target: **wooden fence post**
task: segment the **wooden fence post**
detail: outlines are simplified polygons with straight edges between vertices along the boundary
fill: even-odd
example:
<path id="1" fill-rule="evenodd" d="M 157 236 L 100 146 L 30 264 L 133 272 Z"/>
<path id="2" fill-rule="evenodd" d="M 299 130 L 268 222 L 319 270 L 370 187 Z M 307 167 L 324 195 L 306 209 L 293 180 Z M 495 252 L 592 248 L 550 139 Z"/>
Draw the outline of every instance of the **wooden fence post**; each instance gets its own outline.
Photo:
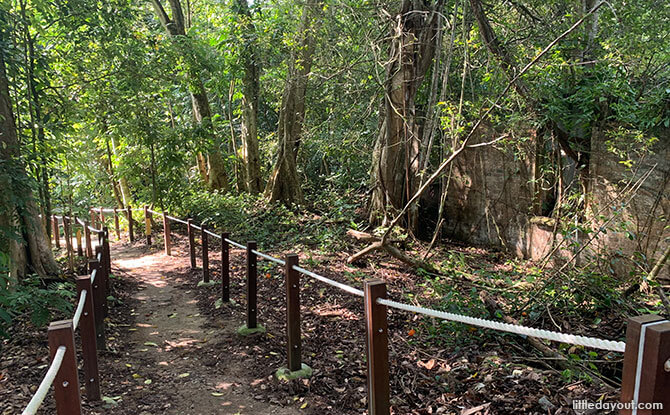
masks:
<path id="1" fill-rule="evenodd" d="M 368 415 L 388 415 L 390 411 L 389 357 L 388 342 L 387 307 L 377 303 L 377 298 L 386 298 L 386 285 L 384 281 L 377 279 L 369 279 L 364 282 L 364 301 L 366 324 L 366 334 L 368 377 Z"/>
<path id="2" fill-rule="evenodd" d="M 98 361 L 96 346 L 95 317 L 93 299 L 94 294 L 89 275 L 77 277 L 76 281 L 78 296 L 83 290 L 87 290 L 86 300 L 80 322 L 80 331 L 82 347 L 82 356 L 84 365 L 86 394 L 89 401 L 99 401 L 101 397 L 100 392 Z"/>
<path id="3" fill-rule="evenodd" d="M 251 251 L 257 249 L 257 245 L 255 241 L 248 241 L 247 246 L 247 329 L 255 329 L 257 326 L 257 255 Z"/>
<path id="4" fill-rule="evenodd" d="M 670 387 L 670 322 L 657 315 L 644 315 L 628 319 L 622 379 L 621 403 L 630 405 L 641 404 L 659 404 L 659 408 L 639 408 L 634 412 L 632 407 L 627 407 L 619 411 L 621 415 L 635 414 L 640 415 L 657 415 L 666 414 L 670 405 L 670 395 L 668 391 Z"/>
<path id="5" fill-rule="evenodd" d="M 84 254 L 84 252 L 82 244 L 82 234 L 80 229 L 77 229 L 76 233 L 77 247 L 77 252 L 78 256 L 82 257 Z"/>
<path id="6" fill-rule="evenodd" d="M 56 321 L 51 323 L 48 329 L 48 338 L 50 354 L 52 361 L 56 352 L 60 346 L 65 346 L 66 350 L 64 356 L 61 366 L 54 380 L 54 393 L 58 415 L 81 415 L 81 401 L 77 368 L 76 350 L 74 340 L 74 329 L 71 320 Z"/>
<path id="7" fill-rule="evenodd" d="M 291 372 L 301 370 L 302 366 L 301 357 L 301 338 L 300 315 L 300 288 L 299 284 L 300 278 L 299 272 L 292 268 L 298 265 L 298 255 L 294 254 L 288 254 L 285 259 L 285 275 L 286 297 L 287 311 L 286 315 L 287 321 L 287 346 L 288 368 Z"/>
<path id="8" fill-rule="evenodd" d="M 189 246 L 190 262 L 190 268 L 195 270 L 196 266 L 195 247 L 194 235 L 192 225 L 192 219 L 188 218 L 187 221 L 187 230 Z"/>
<path id="9" fill-rule="evenodd" d="M 115 231 L 117 236 L 117 240 L 120 240 L 121 238 L 119 220 L 118 214 L 116 208 L 113 209 L 114 221 Z"/>
<path id="10" fill-rule="evenodd" d="M 92 258 L 93 256 L 92 244 L 91 239 L 91 232 L 89 228 L 89 224 L 87 220 L 84 223 L 84 234 L 86 246 L 86 254 L 88 258 Z"/>
<path id="11" fill-rule="evenodd" d="M 101 228 L 105 226 L 105 220 L 104 211 L 102 207 L 100 207 L 99 210 L 99 216 L 100 226 Z"/>
<path id="12" fill-rule="evenodd" d="M 144 206 L 145 221 L 145 225 L 146 243 L 150 246 L 152 242 L 151 237 L 151 214 L 147 205 Z"/>
<path id="13" fill-rule="evenodd" d="M 201 227 L 202 254 L 203 279 L 204 283 L 209 283 L 210 279 L 209 272 L 208 249 L 208 235 L 206 230 L 206 226 L 203 224 Z"/>
<path id="14" fill-rule="evenodd" d="M 98 350 L 105 350 L 104 320 L 103 304 L 106 301 L 103 283 L 103 273 L 101 264 L 95 259 L 89 260 L 89 274 L 96 270 L 96 276 L 95 280 L 92 284 L 93 294 L 94 317 L 95 321 L 96 345 Z"/>
<path id="15" fill-rule="evenodd" d="M 172 255 L 171 254 L 171 235 L 170 222 L 168 218 L 167 212 L 163 212 L 163 217 L 164 239 L 164 244 L 165 254 L 168 256 Z"/>
<path id="16" fill-rule="evenodd" d="M 222 301 L 227 304 L 230 300 L 230 283 L 229 260 L 229 245 L 226 239 L 229 239 L 229 233 L 225 232 L 221 234 L 221 264 L 222 286 Z"/>
<path id="17" fill-rule="evenodd" d="M 133 224 L 132 207 L 128 203 L 127 208 L 128 232 L 129 240 L 131 242 L 135 241 L 134 240 L 133 229 Z"/>
<path id="18" fill-rule="evenodd" d="M 109 241 L 109 233 L 107 227 L 103 227 L 103 234 L 102 232 L 103 238 L 102 240 L 103 244 L 103 254 L 102 256 L 103 262 L 106 268 L 106 275 L 111 274 L 111 255 Z"/>
<path id="19" fill-rule="evenodd" d="M 53 215 L 52 220 L 54 242 L 56 249 L 60 249 L 60 242 L 59 227 L 58 220 L 56 216 L 57 215 Z"/>

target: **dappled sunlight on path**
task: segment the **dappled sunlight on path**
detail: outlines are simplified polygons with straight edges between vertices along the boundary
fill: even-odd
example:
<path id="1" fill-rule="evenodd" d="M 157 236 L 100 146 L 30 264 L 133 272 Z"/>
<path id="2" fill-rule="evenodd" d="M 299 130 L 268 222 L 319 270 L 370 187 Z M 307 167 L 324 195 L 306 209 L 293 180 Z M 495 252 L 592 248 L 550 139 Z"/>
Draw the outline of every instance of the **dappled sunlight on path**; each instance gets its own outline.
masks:
<path id="1" fill-rule="evenodd" d="M 236 361 L 226 362 L 229 372 L 213 371 L 210 367 L 217 362 L 211 355 L 210 339 L 225 340 L 235 335 L 231 325 L 224 322 L 218 327 L 207 326 L 205 317 L 200 315 L 195 295 L 197 289 L 188 262 L 188 258 L 165 255 L 163 251 L 117 244 L 112 247 L 113 272 L 118 278 L 131 279 L 137 283 L 137 291 L 130 294 L 135 303 L 131 311 L 134 321 L 127 329 L 128 344 L 126 356 L 117 363 L 127 378 L 118 380 L 128 386 L 130 396 L 123 400 L 140 402 L 135 413 L 119 407 L 112 408 L 108 413 L 119 414 L 134 413 L 140 415 L 159 414 L 201 415 L 218 414 L 294 414 L 295 410 L 267 404 L 254 399 L 248 388 L 253 381 L 240 378 L 240 374 L 249 370 Z"/>

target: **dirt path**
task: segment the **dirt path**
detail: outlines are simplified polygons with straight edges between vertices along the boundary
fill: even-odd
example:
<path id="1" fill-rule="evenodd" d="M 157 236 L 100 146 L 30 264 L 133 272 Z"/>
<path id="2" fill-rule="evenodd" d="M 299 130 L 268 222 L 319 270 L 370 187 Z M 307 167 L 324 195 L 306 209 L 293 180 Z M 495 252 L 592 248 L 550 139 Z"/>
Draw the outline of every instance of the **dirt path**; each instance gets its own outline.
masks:
<path id="1" fill-rule="evenodd" d="M 216 342 L 233 342 L 237 321 L 224 322 L 217 326 L 207 325 L 205 317 L 200 315 L 192 282 L 188 281 L 188 259 L 181 256 L 168 257 L 161 251 L 118 244 L 112 247 L 113 268 L 118 278 L 134 281 L 137 288 L 128 301 L 131 305 L 131 323 L 111 328 L 112 335 L 117 334 L 123 338 L 122 345 L 112 356 L 114 377 L 107 379 L 112 387 L 110 392 L 120 394 L 116 396 L 105 394 L 114 401 L 105 412 L 112 414 L 178 414 L 182 415 L 211 414 L 275 414 L 284 415 L 300 413 L 297 409 L 276 406 L 254 399 L 253 385 L 255 380 L 249 369 L 235 359 L 229 359 L 221 370 L 221 355 L 216 353 Z"/>

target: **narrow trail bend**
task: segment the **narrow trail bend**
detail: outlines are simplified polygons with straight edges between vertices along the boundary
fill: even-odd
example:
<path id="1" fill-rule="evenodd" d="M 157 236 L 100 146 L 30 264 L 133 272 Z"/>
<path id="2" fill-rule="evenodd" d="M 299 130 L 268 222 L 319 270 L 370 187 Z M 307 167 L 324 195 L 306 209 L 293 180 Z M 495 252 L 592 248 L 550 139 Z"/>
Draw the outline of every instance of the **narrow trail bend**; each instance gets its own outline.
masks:
<path id="1" fill-rule="evenodd" d="M 227 321 L 215 327 L 206 324 L 206 318 L 199 313 L 193 282 L 189 280 L 188 258 L 180 255 L 168 257 L 161 251 L 140 246 L 113 244 L 112 249 L 112 268 L 117 280 L 123 280 L 127 290 L 128 320 L 110 328 L 110 341 L 116 341 L 117 349 L 103 354 L 104 367 L 100 372 L 106 375 L 109 390 L 105 394 L 109 399 L 105 413 L 150 415 L 157 414 L 204 415 L 217 414 L 271 414 L 286 415 L 299 413 L 298 409 L 271 405 L 254 398 L 253 384 L 258 382 L 248 368 L 231 356 L 223 356 L 217 352 L 217 343 L 232 341 L 238 321 Z M 216 365 L 218 370 L 211 370 Z"/>

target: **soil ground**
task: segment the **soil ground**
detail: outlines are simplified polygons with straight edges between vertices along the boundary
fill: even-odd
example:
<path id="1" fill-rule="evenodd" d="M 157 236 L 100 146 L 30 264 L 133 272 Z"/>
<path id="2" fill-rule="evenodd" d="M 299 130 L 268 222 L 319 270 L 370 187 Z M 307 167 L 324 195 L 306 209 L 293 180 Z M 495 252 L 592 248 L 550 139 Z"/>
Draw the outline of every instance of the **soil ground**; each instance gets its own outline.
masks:
<path id="1" fill-rule="evenodd" d="M 245 308 L 245 252 L 231 249 L 231 303 L 219 304 L 220 286 L 197 286 L 202 277 L 202 269 L 190 270 L 185 238 L 175 232 L 172 257 L 164 255 L 160 239 L 149 249 L 141 242 L 112 244 L 113 292 L 106 333 L 108 349 L 99 356 L 104 403 L 83 404 L 88 414 L 300 414 L 362 414 L 367 409 L 365 347 L 362 299 L 304 277 L 301 282 L 301 304 L 303 361 L 314 369 L 313 378 L 282 382 L 273 377 L 276 370 L 285 365 L 285 314 L 283 272 L 277 265 L 259 260 L 258 303 L 259 322 L 267 328 L 266 334 L 242 337 L 235 330 L 243 323 Z M 390 310 L 389 317 L 392 410 L 394 414 L 572 414 L 572 401 L 578 399 L 615 401 L 619 392 L 614 388 L 590 384 L 581 379 L 568 379 L 540 356 L 536 356 L 520 337 L 496 335 L 468 327 L 450 326 L 446 330 L 468 330 L 467 343 L 455 341 L 430 329 L 441 323 Z M 18 334 L 11 342 L 5 341 L 0 366 L 0 415 L 19 413 L 39 383 L 48 365 L 45 330 L 33 330 L 28 325 L 16 328 Z M 373 275 L 387 280 L 390 298 L 403 298 L 403 294 L 417 293 L 418 303 L 429 305 L 420 295 L 427 288 L 406 267 L 378 258 L 361 268 L 347 265 L 344 257 L 320 256 L 307 251 L 300 253 L 300 264 L 333 279 L 361 288 L 363 277 Z M 219 251 L 210 252 L 211 280 L 220 281 Z M 41 413 L 54 414 L 53 402 L 49 395 Z M 281 258 L 286 252 L 267 252 Z M 209 242 L 216 249 L 218 240 Z"/>

